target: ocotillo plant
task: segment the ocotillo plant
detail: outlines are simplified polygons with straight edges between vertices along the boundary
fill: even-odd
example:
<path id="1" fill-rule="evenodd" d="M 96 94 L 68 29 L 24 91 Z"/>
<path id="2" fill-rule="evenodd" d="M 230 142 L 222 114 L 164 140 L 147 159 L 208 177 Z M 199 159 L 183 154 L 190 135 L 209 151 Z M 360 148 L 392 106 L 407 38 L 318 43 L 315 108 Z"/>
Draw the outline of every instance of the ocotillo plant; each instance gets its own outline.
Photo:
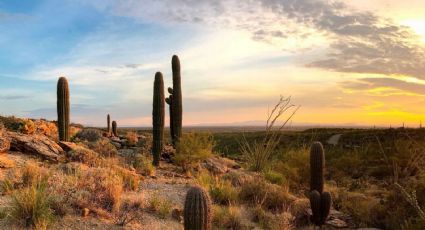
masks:
<path id="1" fill-rule="evenodd" d="M 152 146 L 153 160 L 153 165 L 158 166 L 161 154 L 163 147 L 163 143 L 164 121 L 165 112 L 164 105 L 165 107 L 164 100 L 164 89 L 163 76 L 161 72 L 157 72 L 155 75 L 154 86 L 153 101 L 152 124 L 153 122 L 153 142 Z"/>
<path id="2" fill-rule="evenodd" d="M 311 209 L 313 214 L 311 218 L 312 222 L 317 226 L 321 226 L 325 223 L 330 211 L 331 203 L 331 195 L 327 192 L 323 192 L 324 186 L 324 176 L 325 158 L 323 146 L 320 142 L 314 142 L 311 147 L 310 152 L 310 172 L 311 176 L 310 183 L 310 201 Z"/>
<path id="3" fill-rule="evenodd" d="M 109 136 L 111 133 L 110 119 L 110 115 L 108 113 L 107 118 L 107 132 Z"/>
<path id="4" fill-rule="evenodd" d="M 173 85 L 172 92 L 173 98 L 172 102 L 173 124 L 174 128 L 173 129 L 174 136 L 173 137 L 173 144 L 175 145 L 179 140 L 181 136 L 182 132 L 182 101 L 181 78 L 181 72 L 180 63 L 179 59 L 177 55 L 173 55 L 172 60 Z"/>
<path id="5" fill-rule="evenodd" d="M 206 191 L 200 187 L 191 187 L 186 196 L 184 207 L 184 230 L 210 230 L 211 228 L 212 213 L 211 212 L 211 202 L 209 197 Z"/>
<path id="6" fill-rule="evenodd" d="M 117 137 L 118 137 L 117 126 L 117 122 L 116 121 L 112 121 L 112 134 Z"/>
<path id="7" fill-rule="evenodd" d="M 69 89 L 67 79 L 64 77 L 60 77 L 57 84 L 57 114 L 58 118 L 57 123 L 59 136 L 59 140 L 62 141 L 69 141 L 69 136 L 70 110 L 69 93 Z"/>

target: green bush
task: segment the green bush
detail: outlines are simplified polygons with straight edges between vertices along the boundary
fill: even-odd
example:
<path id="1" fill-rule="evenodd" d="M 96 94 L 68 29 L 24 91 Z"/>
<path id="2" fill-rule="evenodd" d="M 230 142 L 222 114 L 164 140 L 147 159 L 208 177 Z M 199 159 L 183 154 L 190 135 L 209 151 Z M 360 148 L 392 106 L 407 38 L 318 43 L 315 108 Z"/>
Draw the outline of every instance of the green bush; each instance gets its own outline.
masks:
<path id="1" fill-rule="evenodd" d="M 183 168 L 184 171 L 189 171 L 193 166 L 195 164 L 211 156 L 214 144 L 213 140 L 211 135 L 204 133 L 190 133 L 183 135 L 177 145 L 176 152 L 174 158 L 175 163 Z"/>
<path id="2" fill-rule="evenodd" d="M 273 184 L 282 185 L 286 182 L 286 181 L 283 175 L 280 173 L 271 170 L 264 172 L 264 176 L 266 180 Z"/>
<path id="3" fill-rule="evenodd" d="M 217 179 L 214 183 L 211 184 L 209 189 L 209 193 L 212 199 L 216 204 L 227 205 L 234 204 L 237 202 L 238 198 L 238 190 L 232 185 L 230 181 L 225 181 Z"/>

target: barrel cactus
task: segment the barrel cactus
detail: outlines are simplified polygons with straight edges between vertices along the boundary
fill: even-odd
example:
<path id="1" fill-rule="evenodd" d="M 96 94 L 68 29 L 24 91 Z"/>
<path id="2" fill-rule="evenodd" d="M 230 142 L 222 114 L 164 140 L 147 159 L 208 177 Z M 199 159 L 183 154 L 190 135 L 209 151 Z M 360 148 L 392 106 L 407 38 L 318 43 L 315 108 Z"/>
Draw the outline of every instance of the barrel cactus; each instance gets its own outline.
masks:
<path id="1" fill-rule="evenodd" d="M 178 142 L 181 136 L 182 132 L 182 101 L 181 78 L 181 72 L 180 63 L 179 59 L 177 55 L 173 55 L 172 60 L 172 73 L 173 77 L 172 100 L 172 113 L 173 115 L 171 119 L 173 119 L 173 141 L 174 145 Z"/>
<path id="2" fill-rule="evenodd" d="M 59 136 L 59 140 L 62 141 L 69 141 L 69 133 L 70 113 L 69 90 L 68 82 L 66 78 L 64 77 L 60 77 L 57 84 L 57 117 L 58 115 L 57 123 Z"/>
<path id="3" fill-rule="evenodd" d="M 112 121 L 112 134 L 117 137 L 118 137 L 117 126 L 117 122 L 116 121 Z"/>
<path id="4" fill-rule="evenodd" d="M 186 196 L 184 207 L 184 230 L 210 230 L 212 227 L 211 223 L 212 219 L 211 202 L 209 197 L 206 191 L 200 187 L 196 186 L 191 188 L 188 192 Z"/>
<path id="5" fill-rule="evenodd" d="M 110 115 L 108 113 L 107 118 L 107 134 L 110 135 L 111 133 L 110 119 Z"/>
<path id="6" fill-rule="evenodd" d="M 324 187 L 324 175 L 325 159 L 323 145 L 319 142 L 314 142 L 311 147 L 310 154 L 310 172 L 311 176 L 310 185 L 310 201 L 311 209 L 313 214 L 311 220 L 315 225 L 320 226 L 324 225 L 329 214 L 332 202 L 330 193 L 323 191 Z"/>
<path id="7" fill-rule="evenodd" d="M 153 160 L 153 165 L 158 166 L 159 164 L 160 157 L 163 147 L 163 143 L 164 121 L 165 112 L 164 105 L 165 107 L 164 100 L 164 88 L 163 77 L 162 73 L 158 72 L 155 75 L 154 85 L 153 102 L 153 110 L 152 114 L 153 128 L 153 142 L 152 146 Z"/>

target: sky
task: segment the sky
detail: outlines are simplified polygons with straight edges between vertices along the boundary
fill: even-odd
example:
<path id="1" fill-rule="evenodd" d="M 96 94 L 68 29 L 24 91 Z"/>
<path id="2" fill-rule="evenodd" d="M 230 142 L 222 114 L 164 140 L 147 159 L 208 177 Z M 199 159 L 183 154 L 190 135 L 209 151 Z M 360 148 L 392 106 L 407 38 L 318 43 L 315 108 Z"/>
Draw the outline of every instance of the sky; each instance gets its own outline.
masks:
<path id="1" fill-rule="evenodd" d="M 67 76 L 71 94 L 71 121 L 94 126 L 105 126 L 107 113 L 122 126 L 151 126 L 153 83 L 155 72 L 160 70 L 164 75 L 165 87 L 171 86 L 171 56 L 176 53 L 180 58 L 182 71 L 183 113 L 183 125 L 238 125 L 259 124 L 266 119 L 268 109 L 277 102 L 280 96 L 291 96 L 292 103 L 301 106 L 293 118 L 293 125 L 317 125 L 326 126 L 341 125 L 416 126 L 425 121 L 425 13 L 425 0 L 356 0 L 334 1 L 310 0 L 64 0 L 38 0 L 24 1 L 0 0 L 0 114 L 22 117 L 56 119 L 56 84 L 59 76 Z"/>

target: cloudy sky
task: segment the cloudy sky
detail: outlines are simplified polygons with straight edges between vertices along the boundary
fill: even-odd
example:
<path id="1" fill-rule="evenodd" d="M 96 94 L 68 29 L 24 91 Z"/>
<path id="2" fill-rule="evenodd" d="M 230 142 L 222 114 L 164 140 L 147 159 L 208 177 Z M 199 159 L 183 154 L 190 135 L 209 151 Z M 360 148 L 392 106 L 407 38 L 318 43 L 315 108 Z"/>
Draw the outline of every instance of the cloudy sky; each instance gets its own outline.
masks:
<path id="1" fill-rule="evenodd" d="M 166 87 L 171 85 L 171 55 L 178 54 L 182 64 L 182 73 L 185 125 L 206 124 L 242 124 L 265 119 L 268 107 L 273 105 L 281 95 L 292 96 L 292 103 L 302 106 L 294 117 L 294 124 L 351 125 L 400 125 L 404 122 L 411 126 L 417 126 L 421 120 L 425 122 L 425 11 L 425 0 L 357 0 L 335 1 L 309 0 L 71 0 L 10 1 L 0 0 L 0 114 L 26 117 L 56 119 L 56 82 L 59 76 L 67 76 L 70 85 L 72 109 L 72 121 L 90 125 L 104 125 L 107 112 L 122 125 L 147 126 L 151 124 L 152 87 L 155 71 L 164 73 Z"/>

